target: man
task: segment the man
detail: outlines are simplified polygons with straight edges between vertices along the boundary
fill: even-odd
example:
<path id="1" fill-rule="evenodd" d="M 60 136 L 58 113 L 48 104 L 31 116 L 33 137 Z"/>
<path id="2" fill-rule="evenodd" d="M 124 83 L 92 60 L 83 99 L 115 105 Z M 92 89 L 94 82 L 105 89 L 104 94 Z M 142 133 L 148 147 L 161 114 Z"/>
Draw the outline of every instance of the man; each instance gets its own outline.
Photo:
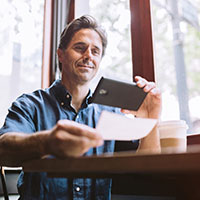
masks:
<path id="1" fill-rule="evenodd" d="M 96 104 L 89 104 L 88 101 L 91 95 L 89 88 L 90 81 L 97 73 L 101 59 L 104 54 L 107 42 L 104 33 L 93 18 L 89 16 L 83 16 L 75 20 L 64 29 L 57 52 L 62 73 L 62 79 L 54 82 L 51 87 L 45 90 L 38 90 L 31 94 L 25 94 L 18 98 L 12 105 L 6 118 L 4 125 L 0 130 L 0 158 L 3 163 L 14 166 L 19 165 L 24 161 L 42 157 L 47 155 L 51 155 L 63 158 L 70 156 L 88 156 L 93 154 L 97 155 L 108 152 L 114 152 L 115 141 L 103 141 L 95 128 L 102 110 L 106 110 L 111 112 L 120 113 L 120 109 Z M 111 183 L 109 179 L 70 179 L 48 178 L 45 173 L 22 173 L 19 178 L 18 184 L 20 199 L 72 199 L 110 199 L 110 193 Z M 135 80 L 138 86 L 144 88 L 148 95 L 138 112 L 133 113 L 138 117 L 159 118 L 161 106 L 161 97 L 160 92 L 156 89 L 155 84 L 137 76 Z M 159 143 L 159 138 L 155 127 L 150 134 L 145 138 L 141 140 L 138 151 L 147 149 L 153 152 L 159 152 L 160 148 Z"/>

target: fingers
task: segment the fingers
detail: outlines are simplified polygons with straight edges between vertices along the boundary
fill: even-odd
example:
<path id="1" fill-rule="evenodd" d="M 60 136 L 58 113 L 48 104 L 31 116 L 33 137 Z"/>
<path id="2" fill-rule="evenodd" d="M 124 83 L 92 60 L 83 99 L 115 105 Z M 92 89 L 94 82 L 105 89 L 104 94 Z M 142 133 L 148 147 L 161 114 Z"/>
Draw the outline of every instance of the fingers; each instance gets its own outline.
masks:
<path id="1" fill-rule="evenodd" d="M 72 148 L 77 147 L 77 151 L 79 155 L 81 155 L 88 151 L 91 148 L 98 147 L 96 146 L 101 146 L 103 143 L 101 139 L 101 141 L 99 140 L 91 140 L 91 139 L 86 137 L 82 137 L 72 136 L 73 137 L 73 141 L 72 139 L 73 143 Z"/>
<path id="2" fill-rule="evenodd" d="M 156 84 L 154 82 L 150 82 L 143 78 L 139 76 L 137 76 L 135 77 L 136 83 L 139 86 L 137 87 L 143 88 L 144 91 L 147 92 L 156 97 L 159 99 L 161 98 L 161 92 L 157 87 L 156 89 Z"/>
<path id="3" fill-rule="evenodd" d="M 73 134 L 68 134 L 68 136 L 67 140 L 64 141 L 63 149 L 61 149 L 61 152 L 59 156 L 63 154 L 65 156 L 80 156 L 84 154 L 86 152 L 91 148 L 95 147 L 100 146 L 103 144 L 102 141 L 88 138 L 88 137 L 72 135 Z M 61 148 L 61 145 L 60 146 Z"/>
<path id="4" fill-rule="evenodd" d="M 97 129 L 94 129 L 86 125 L 77 123 L 77 122 L 72 121 L 68 120 L 59 120 L 57 124 L 58 128 L 59 128 L 71 133 L 72 134 L 78 136 L 83 136 L 87 137 L 91 139 L 102 139 L 101 137 L 96 130 Z"/>
<path id="5" fill-rule="evenodd" d="M 140 76 L 135 76 L 135 80 L 138 86 L 143 87 L 144 87 L 147 82 L 148 81 Z"/>
<path id="6" fill-rule="evenodd" d="M 137 113 L 137 111 L 129 110 L 125 109 L 121 109 L 121 112 L 125 114 L 129 114 L 136 115 Z"/>
<path id="7" fill-rule="evenodd" d="M 136 115 L 138 117 L 154 118 L 158 119 L 160 116 L 162 104 L 161 93 L 159 89 L 157 88 L 155 83 L 154 82 L 150 82 L 143 78 L 139 76 L 136 76 L 135 79 L 136 83 L 138 87 L 143 88 L 144 91 L 148 93 L 143 103 L 139 109 Z"/>
<path id="8" fill-rule="evenodd" d="M 87 152 L 90 148 L 95 147 L 102 145 L 103 145 L 103 141 L 102 137 L 98 134 L 96 130 L 92 128 L 85 125 L 79 124 L 75 122 L 67 120 L 62 120 L 58 121 L 55 127 L 50 132 L 48 143 L 48 147 L 50 154 L 60 157 L 75 156 L 79 156 L 83 155 L 83 153 Z"/>
<path id="9" fill-rule="evenodd" d="M 150 82 L 143 78 L 139 76 L 136 76 L 135 79 L 136 83 L 138 87 L 143 88 L 143 90 L 146 92 L 150 92 L 153 88 L 157 87 L 156 86 L 154 82 Z"/>
<path id="10" fill-rule="evenodd" d="M 77 139 L 77 141 L 81 140 L 80 141 L 85 139 L 88 143 L 91 149 L 91 147 L 99 146 L 103 144 L 103 140 L 101 135 L 94 129 L 86 125 L 77 123 L 77 122 L 72 121 L 68 120 L 59 120 L 57 124 L 58 129 L 62 129 L 65 133 L 69 134 L 72 139 Z"/>
<path id="11" fill-rule="evenodd" d="M 59 130 L 55 136 L 56 137 L 53 137 L 49 143 L 49 153 L 56 156 L 57 157 L 63 158 L 66 157 L 74 157 L 81 156 L 90 149 L 90 148 L 95 147 L 102 145 L 98 140 L 93 140 L 86 137 L 78 136 L 71 134 L 68 133 L 62 130 Z"/>
<path id="12" fill-rule="evenodd" d="M 161 91 L 157 88 L 153 88 L 150 92 L 150 94 L 157 98 L 159 100 L 161 100 Z"/>

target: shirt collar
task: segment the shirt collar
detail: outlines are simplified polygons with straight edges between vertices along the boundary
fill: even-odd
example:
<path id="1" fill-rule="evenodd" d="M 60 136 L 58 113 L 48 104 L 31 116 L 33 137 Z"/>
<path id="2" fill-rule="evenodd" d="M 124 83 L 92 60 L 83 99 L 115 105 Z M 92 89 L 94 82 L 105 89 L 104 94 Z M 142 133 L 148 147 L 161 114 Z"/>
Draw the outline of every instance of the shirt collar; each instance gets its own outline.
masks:
<path id="1" fill-rule="evenodd" d="M 59 102 L 59 103 L 64 105 L 65 104 L 70 105 L 71 103 L 71 99 L 72 99 L 71 95 L 62 83 L 60 79 L 55 81 L 54 82 L 50 88 L 53 92 L 55 96 L 55 97 Z M 87 95 L 82 104 L 82 107 L 87 107 L 90 101 L 91 96 L 92 98 L 92 93 L 90 89 Z"/>

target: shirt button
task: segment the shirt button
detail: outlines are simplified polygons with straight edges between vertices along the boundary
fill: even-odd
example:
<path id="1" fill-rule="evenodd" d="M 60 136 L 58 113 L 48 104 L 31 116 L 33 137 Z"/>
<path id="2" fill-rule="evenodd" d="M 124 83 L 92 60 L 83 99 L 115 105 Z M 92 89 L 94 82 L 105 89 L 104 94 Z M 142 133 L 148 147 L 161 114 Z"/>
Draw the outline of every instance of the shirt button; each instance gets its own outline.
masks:
<path id="1" fill-rule="evenodd" d="M 75 188 L 76 192 L 78 192 L 82 189 L 79 187 L 77 187 Z"/>
<path id="2" fill-rule="evenodd" d="M 68 94 L 67 93 L 66 98 L 70 98 L 70 95 Z"/>
<path id="3" fill-rule="evenodd" d="M 64 104 L 64 102 L 61 102 L 61 106 L 65 105 Z"/>

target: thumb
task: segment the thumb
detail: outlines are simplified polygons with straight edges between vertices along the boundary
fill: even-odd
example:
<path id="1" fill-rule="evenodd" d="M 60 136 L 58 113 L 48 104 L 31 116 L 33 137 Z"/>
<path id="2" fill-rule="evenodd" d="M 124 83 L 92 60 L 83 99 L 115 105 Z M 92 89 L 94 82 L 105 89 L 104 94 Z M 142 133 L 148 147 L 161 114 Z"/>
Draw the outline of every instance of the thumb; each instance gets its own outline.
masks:
<path id="1" fill-rule="evenodd" d="M 121 109 L 121 112 L 125 114 L 131 114 L 136 115 L 137 111 L 129 110 L 125 109 Z"/>

